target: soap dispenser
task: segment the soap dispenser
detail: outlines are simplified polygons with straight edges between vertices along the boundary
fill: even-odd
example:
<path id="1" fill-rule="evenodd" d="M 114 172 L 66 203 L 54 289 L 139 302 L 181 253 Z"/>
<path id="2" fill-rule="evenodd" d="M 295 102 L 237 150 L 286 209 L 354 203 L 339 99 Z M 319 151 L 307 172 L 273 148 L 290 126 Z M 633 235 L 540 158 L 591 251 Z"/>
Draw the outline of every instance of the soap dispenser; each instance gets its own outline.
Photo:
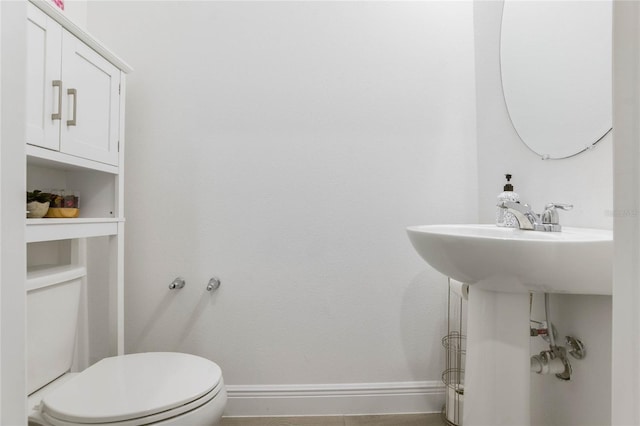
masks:
<path id="1" fill-rule="evenodd" d="M 518 224 L 517 220 L 513 214 L 505 209 L 498 207 L 496 217 L 496 225 L 502 227 L 517 228 Z M 510 174 L 505 174 L 507 182 L 504 186 L 503 192 L 499 194 L 497 199 L 499 204 L 505 201 L 519 202 L 519 195 L 514 190 L 513 186 L 510 182 L 512 175 Z"/>

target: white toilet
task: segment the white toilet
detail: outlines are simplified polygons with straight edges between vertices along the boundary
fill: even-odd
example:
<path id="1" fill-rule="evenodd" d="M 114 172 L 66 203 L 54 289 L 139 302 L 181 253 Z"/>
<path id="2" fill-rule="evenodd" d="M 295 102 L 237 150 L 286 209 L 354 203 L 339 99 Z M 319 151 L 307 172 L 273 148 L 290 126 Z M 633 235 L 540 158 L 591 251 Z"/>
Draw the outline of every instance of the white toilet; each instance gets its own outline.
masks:
<path id="1" fill-rule="evenodd" d="M 219 365 L 204 358 L 184 353 L 158 352 L 141 353 L 105 358 L 79 373 L 69 373 L 73 360 L 81 286 L 81 277 L 61 282 L 47 283 L 37 288 L 31 288 L 27 294 L 27 378 L 30 425 L 57 426 L 86 425 L 99 426 L 170 425 L 183 426 L 218 425 L 228 398 Z"/>

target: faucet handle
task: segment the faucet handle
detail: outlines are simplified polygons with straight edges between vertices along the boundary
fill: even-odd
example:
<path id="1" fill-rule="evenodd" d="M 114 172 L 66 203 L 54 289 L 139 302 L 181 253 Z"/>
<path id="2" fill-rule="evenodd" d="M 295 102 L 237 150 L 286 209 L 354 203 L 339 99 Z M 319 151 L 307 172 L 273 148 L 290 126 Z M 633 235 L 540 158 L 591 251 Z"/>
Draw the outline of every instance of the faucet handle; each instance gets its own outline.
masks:
<path id="1" fill-rule="evenodd" d="M 557 209 L 565 210 L 570 210 L 573 208 L 573 204 L 560 203 L 550 203 L 545 205 L 545 209 L 541 215 L 541 220 L 543 224 L 559 224 L 559 215 Z"/>
<path id="2" fill-rule="evenodd" d="M 545 207 L 545 209 L 556 208 L 558 208 L 564 210 L 570 210 L 574 207 L 573 204 L 561 203 L 548 203 Z"/>

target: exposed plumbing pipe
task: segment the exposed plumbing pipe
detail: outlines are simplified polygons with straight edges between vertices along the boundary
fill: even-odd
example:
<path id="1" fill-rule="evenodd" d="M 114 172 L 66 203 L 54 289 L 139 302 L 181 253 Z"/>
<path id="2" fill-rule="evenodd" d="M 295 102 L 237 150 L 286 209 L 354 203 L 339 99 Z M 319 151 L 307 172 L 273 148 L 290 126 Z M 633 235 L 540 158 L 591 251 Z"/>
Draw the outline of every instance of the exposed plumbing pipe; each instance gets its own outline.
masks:
<path id="1" fill-rule="evenodd" d="M 551 348 L 556 347 L 555 340 L 552 323 L 551 321 L 550 314 L 549 300 L 550 298 L 548 293 L 544 293 L 545 316 L 548 331 L 549 341 Z"/>
<path id="2" fill-rule="evenodd" d="M 555 374 L 556 377 L 563 380 L 569 380 L 572 372 L 572 369 L 566 355 L 566 348 L 557 346 L 555 341 L 555 337 L 551 320 L 549 299 L 550 301 L 549 293 L 544 294 L 545 315 L 547 330 L 546 334 L 549 344 L 549 349 L 531 357 L 531 363 L 530 367 L 532 372 L 539 374 Z"/>

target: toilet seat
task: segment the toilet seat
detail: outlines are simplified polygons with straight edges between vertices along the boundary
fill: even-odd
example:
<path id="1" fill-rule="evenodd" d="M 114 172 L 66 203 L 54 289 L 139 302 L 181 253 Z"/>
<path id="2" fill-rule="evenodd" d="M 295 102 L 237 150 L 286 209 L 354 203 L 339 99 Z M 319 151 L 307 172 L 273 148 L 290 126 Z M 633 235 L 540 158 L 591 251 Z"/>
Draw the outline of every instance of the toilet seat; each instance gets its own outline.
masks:
<path id="1" fill-rule="evenodd" d="M 113 425 L 124 426 L 145 424 L 160 421 L 183 414 L 210 402 L 224 386 L 220 368 L 214 363 L 204 358 L 188 354 L 152 352 L 105 358 L 82 372 L 44 397 L 41 403 L 40 410 L 42 417 L 53 426 L 92 425 Z"/>

